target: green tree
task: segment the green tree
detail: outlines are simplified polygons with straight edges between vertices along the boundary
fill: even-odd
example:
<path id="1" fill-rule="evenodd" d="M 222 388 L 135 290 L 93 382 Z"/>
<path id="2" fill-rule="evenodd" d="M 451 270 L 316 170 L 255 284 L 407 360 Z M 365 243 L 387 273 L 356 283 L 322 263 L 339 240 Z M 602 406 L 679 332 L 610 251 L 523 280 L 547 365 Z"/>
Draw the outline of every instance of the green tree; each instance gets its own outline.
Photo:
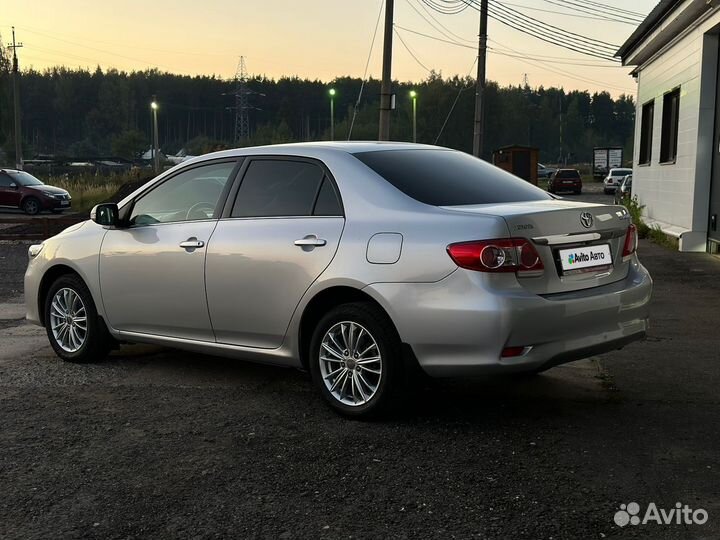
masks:
<path id="1" fill-rule="evenodd" d="M 129 159 L 134 159 L 148 148 L 150 143 L 143 133 L 134 129 L 126 130 L 115 136 L 112 140 L 111 147 L 113 155 Z"/>

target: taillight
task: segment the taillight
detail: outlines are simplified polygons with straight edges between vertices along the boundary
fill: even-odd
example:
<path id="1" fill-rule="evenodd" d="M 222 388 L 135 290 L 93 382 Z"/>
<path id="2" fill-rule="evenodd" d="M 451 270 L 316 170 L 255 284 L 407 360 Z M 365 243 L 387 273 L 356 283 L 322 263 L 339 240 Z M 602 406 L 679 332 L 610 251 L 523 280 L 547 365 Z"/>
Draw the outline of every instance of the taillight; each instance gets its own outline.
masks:
<path id="1" fill-rule="evenodd" d="M 622 254 L 623 258 L 631 255 L 637 250 L 638 242 L 638 237 L 637 228 L 634 224 L 630 224 L 627 231 L 623 248 Z"/>
<path id="2" fill-rule="evenodd" d="M 521 238 L 487 240 L 467 242 L 452 244 L 447 247 L 448 254 L 458 266 L 472 270 L 487 272 L 510 272 L 543 270 L 544 266 L 535 247 L 528 240 Z"/>

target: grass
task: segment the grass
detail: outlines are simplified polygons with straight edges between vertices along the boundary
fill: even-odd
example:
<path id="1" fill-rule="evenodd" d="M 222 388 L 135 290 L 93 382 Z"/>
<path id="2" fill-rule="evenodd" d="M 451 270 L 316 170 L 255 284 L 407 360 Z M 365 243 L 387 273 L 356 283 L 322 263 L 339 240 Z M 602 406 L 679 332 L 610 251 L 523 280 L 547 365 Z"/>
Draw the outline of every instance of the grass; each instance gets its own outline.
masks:
<path id="1" fill-rule="evenodd" d="M 75 212 L 87 212 L 95 205 L 108 199 L 117 192 L 120 187 L 126 183 L 138 180 L 132 175 L 120 175 L 98 176 L 88 174 L 70 178 L 62 176 L 49 176 L 41 179 L 44 183 L 67 190 L 70 194 L 72 198 L 72 210 Z"/>

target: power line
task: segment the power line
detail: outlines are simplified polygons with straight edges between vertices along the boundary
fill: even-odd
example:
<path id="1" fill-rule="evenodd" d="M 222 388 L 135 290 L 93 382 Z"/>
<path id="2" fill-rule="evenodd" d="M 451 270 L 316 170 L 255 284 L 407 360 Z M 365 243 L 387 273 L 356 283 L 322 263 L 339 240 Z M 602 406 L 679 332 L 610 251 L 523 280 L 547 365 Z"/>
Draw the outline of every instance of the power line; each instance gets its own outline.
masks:
<path id="1" fill-rule="evenodd" d="M 636 23 L 627 19 L 616 19 L 607 17 L 597 13 L 593 15 L 576 13 L 570 13 L 554 10 L 540 8 L 532 6 L 518 4 L 511 2 L 504 2 L 505 5 L 546 13 L 588 20 L 592 20 L 612 22 L 626 24 L 636 26 Z M 545 0 L 551 3 L 560 6 L 565 7 L 550 0 Z"/>
<path id="2" fill-rule="evenodd" d="M 509 16 L 514 16 L 526 22 L 534 23 L 543 28 L 557 31 L 563 33 L 560 35 L 569 35 L 574 37 L 581 42 L 594 47 L 602 49 L 607 49 L 613 52 L 617 51 L 620 45 L 613 44 L 597 39 L 584 36 L 545 22 L 514 9 L 506 6 L 497 0 L 492 0 L 495 7 Z M 475 4 L 477 0 L 467 0 Z"/>
<path id="3" fill-rule="evenodd" d="M 617 62 L 614 55 L 617 46 L 601 41 L 567 32 L 555 26 L 546 23 L 505 6 L 499 5 L 494 0 L 490 16 L 494 19 L 509 27 L 545 42 L 578 53 L 608 61 Z M 562 31 L 562 35 L 569 34 L 578 37 L 571 44 L 556 37 L 556 30 Z M 477 0 L 461 0 L 478 12 Z M 433 4 L 428 4 L 427 0 L 422 1 L 434 9 Z"/>
<path id="4" fill-rule="evenodd" d="M 604 60 L 615 62 L 616 61 L 612 55 L 613 53 L 596 49 L 580 44 L 570 44 L 554 40 L 541 32 L 525 25 L 514 22 L 512 18 L 509 18 L 505 15 L 491 10 L 491 17 L 497 21 L 511 28 L 533 37 L 539 40 L 571 51 Z"/>
<path id="5" fill-rule="evenodd" d="M 594 6 L 598 8 L 603 9 L 607 11 L 613 11 L 642 19 L 646 18 L 644 14 L 639 12 L 628 10 L 592 0 L 583 0 L 580 2 L 577 0 L 563 0 L 565 3 L 578 5 L 586 4 Z"/>
<path id="6" fill-rule="evenodd" d="M 623 66 L 617 63 L 606 60 L 601 63 L 575 62 L 571 57 L 564 57 L 535 55 L 520 51 L 514 54 L 511 54 L 501 50 L 490 48 L 491 52 L 498 55 L 532 59 L 540 61 L 546 60 L 550 60 L 560 64 L 588 67 L 611 68 L 622 68 Z M 394 28 L 407 32 L 421 36 L 430 39 L 459 47 L 476 50 L 476 48 L 472 46 L 438 37 L 401 26 L 396 24 Z"/>
<path id="7" fill-rule="evenodd" d="M 470 80 L 464 86 L 460 88 L 446 117 L 442 125 L 440 130 L 433 143 L 435 145 L 438 141 L 442 134 L 455 108 L 460 96 L 463 92 L 471 87 L 472 81 Z M 465 78 L 468 79 L 477 61 L 477 57 L 475 57 L 471 66 Z"/>
<path id="8" fill-rule="evenodd" d="M 545 0 L 547 3 L 574 11 L 579 14 L 574 16 L 589 18 L 598 18 L 609 21 L 637 25 L 642 20 L 636 17 L 623 14 L 619 14 L 611 12 L 605 12 L 599 13 L 597 8 L 589 7 L 572 3 L 564 2 L 560 0 Z"/>
<path id="9" fill-rule="evenodd" d="M 609 88 L 629 93 L 633 92 L 629 89 L 609 84 L 605 81 L 600 81 L 589 78 L 582 77 L 554 67 L 540 60 L 535 61 L 524 59 L 518 59 L 527 64 L 542 68 L 547 71 L 553 72 L 560 75 L 583 82 L 594 84 L 599 86 L 602 88 Z M 510 47 L 495 41 L 494 42 L 504 47 L 512 52 L 519 53 Z"/>
<path id="10" fill-rule="evenodd" d="M 406 0 L 406 3 L 424 20 L 435 30 L 437 31 L 446 38 L 450 40 L 455 40 L 464 41 L 469 43 L 473 43 L 473 41 L 462 37 L 452 32 L 435 18 L 421 0 L 419 1 L 418 5 L 427 15 L 427 17 L 416 8 L 411 2 L 411 0 Z"/>
<path id="11" fill-rule="evenodd" d="M 394 29 L 397 36 L 401 43 L 407 51 L 416 62 L 419 65 L 423 68 L 428 72 L 433 71 L 423 63 L 422 63 L 411 49 L 404 40 L 398 31 Z"/>

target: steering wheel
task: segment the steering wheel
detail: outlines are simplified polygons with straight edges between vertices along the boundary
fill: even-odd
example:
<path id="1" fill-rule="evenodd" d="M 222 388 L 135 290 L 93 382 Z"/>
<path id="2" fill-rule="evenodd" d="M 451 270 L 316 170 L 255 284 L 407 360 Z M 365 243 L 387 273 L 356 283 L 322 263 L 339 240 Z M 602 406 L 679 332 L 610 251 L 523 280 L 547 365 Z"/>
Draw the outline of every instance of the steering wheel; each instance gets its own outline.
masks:
<path id="1" fill-rule="evenodd" d="M 209 210 L 211 216 L 214 212 L 215 208 L 215 204 L 207 202 L 198 202 L 191 206 L 188 210 L 186 214 L 185 220 L 191 220 L 191 215 L 194 213 L 197 213 L 199 217 L 194 217 L 193 219 L 208 219 L 208 214 L 204 210 Z"/>

